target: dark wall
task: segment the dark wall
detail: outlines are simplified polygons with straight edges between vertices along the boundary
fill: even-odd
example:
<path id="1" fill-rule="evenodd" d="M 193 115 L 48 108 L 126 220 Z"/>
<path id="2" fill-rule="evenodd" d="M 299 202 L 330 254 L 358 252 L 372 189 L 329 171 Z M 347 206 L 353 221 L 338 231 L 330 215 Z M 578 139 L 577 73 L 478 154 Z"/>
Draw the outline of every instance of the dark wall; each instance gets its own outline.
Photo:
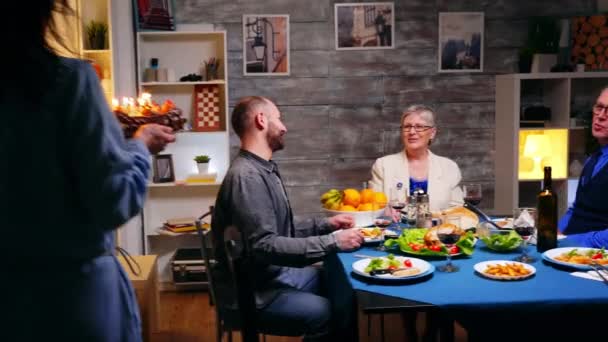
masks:
<path id="1" fill-rule="evenodd" d="M 213 23 L 217 29 L 225 29 L 228 33 L 230 106 L 240 97 L 250 95 L 268 96 L 280 106 L 288 130 L 285 150 L 276 153 L 273 158 L 279 163 L 296 215 L 303 218 L 320 212 L 319 195 L 330 188 L 360 187 L 362 182 L 369 179 L 371 166 L 376 158 L 399 151 L 401 147 L 398 126 L 402 109 L 413 103 L 429 104 L 437 108 L 439 133 L 432 147 L 434 153 L 452 158 L 460 165 L 464 181 L 482 182 L 484 189 L 483 207 L 493 207 L 494 185 L 494 142 L 494 118 L 495 74 L 517 72 L 517 51 L 526 41 L 528 17 L 535 15 L 567 16 L 595 13 L 596 0 L 410 0 L 395 1 L 395 50 L 336 51 L 334 40 L 334 4 L 339 1 L 317 0 L 175 0 L 178 23 Z M 291 75 L 286 77 L 242 76 L 242 14 L 290 14 Z M 485 12 L 484 73 L 437 74 L 438 11 L 481 11 Z M 239 139 L 233 134 L 231 140 L 231 155 L 238 151 Z"/>

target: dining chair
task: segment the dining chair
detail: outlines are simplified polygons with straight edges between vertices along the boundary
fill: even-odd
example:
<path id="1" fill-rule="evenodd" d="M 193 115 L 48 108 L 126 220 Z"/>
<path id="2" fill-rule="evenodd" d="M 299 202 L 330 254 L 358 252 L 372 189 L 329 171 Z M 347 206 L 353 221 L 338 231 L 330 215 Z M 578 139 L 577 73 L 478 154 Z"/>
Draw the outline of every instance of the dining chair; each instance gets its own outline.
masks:
<path id="1" fill-rule="evenodd" d="M 238 313 L 238 309 L 235 302 L 227 301 L 224 297 L 218 293 L 222 291 L 219 279 L 216 279 L 217 273 L 217 261 L 214 259 L 217 254 L 212 240 L 209 235 L 212 231 L 202 229 L 202 220 L 207 216 L 212 215 L 213 207 L 210 207 L 210 211 L 195 220 L 195 225 L 200 241 L 201 254 L 205 265 L 208 284 L 208 291 L 210 299 L 210 303 L 214 308 L 216 319 L 215 325 L 216 331 L 216 338 L 217 342 L 222 342 L 225 334 L 227 337 L 228 341 L 232 341 L 232 332 L 240 329 L 240 325 L 237 321 Z"/>
<path id="2" fill-rule="evenodd" d="M 256 309 L 251 262 L 248 246 L 242 242 L 240 231 L 235 227 L 228 227 L 225 232 L 224 252 L 226 256 L 228 275 L 218 272 L 219 265 L 218 261 L 213 259 L 218 254 L 210 235 L 211 231 L 202 229 L 202 219 L 213 213 L 213 207 L 210 207 L 210 211 L 194 221 L 200 241 L 201 251 L 206 268 L 210 299 L 213 304 L 216 317 L 216 342 L 221 342 L 225 334 L 230 342 L 234 331 L 241 331 L 242 342 L 258 342 L 258 336 L 262 334 L 262 340 L 266 342 L 266 335 L 273 335 L 271 331 L 259 331 L 255 321 Z"/>

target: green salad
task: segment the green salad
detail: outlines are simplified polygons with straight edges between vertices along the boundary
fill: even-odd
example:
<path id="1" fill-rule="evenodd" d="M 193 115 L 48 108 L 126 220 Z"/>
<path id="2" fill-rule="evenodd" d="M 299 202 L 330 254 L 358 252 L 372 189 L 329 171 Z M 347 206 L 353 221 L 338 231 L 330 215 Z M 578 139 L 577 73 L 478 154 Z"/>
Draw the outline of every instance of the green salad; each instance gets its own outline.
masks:
<path id="1" fill-rule="evenodd" d="M 517 248 L 522 243 L 523 239 L 512 229 L 508 234 L 496 233 L 498 234 L 492 234 L 488 236 L 484 236 L 480 238 L 486 245 L 489 248 L 493 250 L 502 252 L 507 251 L 511 251 Z"/>
<path id="2" fill-rule="evenodd" d="M 453 255 L 456 254 L 472 255 L 476 240 L 472 232 L 466 232 L 455 245 L 448 250 L 444 245 L 434 246 L 430 246 L 425 243 L 424 238 L 429 229 L 425 228 L 417 228 L 415 229 L 404 229 L 398 238 L 385 241 L 385 247 L 393 249 L 399 248 L 402 252 L 424 256 L 436 256 L 441 257 L 446 256 L 448 252 Z"/>
<path id="3" fill-rule="evenodd" d="M 385 258 L 383 257 L 373 258 L 363 272 L 369 273 L 372 271 L 376 270 L 393 268 L 397 268 L 401 267 L 401 263 L 397 260 L 393 254 L 388 254 Z"/>

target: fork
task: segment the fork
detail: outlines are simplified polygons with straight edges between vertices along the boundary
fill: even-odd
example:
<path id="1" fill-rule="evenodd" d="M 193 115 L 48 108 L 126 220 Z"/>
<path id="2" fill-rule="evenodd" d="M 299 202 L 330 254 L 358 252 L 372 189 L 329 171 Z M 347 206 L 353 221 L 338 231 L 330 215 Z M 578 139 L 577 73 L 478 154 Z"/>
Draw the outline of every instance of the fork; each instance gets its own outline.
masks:
<path id="1" fill-rule="evenodd" d="M 602 271 L 607 271 L 605 267 L 596 262 L 592 261 L 592 262 L 590 265 L 593 269 L 598 275 L 607 286 L 608 284 L 608 280 L 602 273 Z"/>

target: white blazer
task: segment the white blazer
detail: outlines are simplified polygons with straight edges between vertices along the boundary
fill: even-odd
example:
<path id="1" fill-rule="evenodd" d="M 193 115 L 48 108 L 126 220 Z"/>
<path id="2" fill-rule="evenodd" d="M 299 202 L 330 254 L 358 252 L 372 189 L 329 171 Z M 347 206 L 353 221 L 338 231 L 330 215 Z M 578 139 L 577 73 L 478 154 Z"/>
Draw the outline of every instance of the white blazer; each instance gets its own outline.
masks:
<path id="1" fill-rule="evenodd" d="M 429 205 L 431 211 L 439 211 L 455 205 L 461 205 L 463 202 L 463 193 L 459 185 L 461 181 L 461 173 L 457 164 L 453 161 L 447 158 L 436 155 L 429 151 L 429 168 L 428 183 Z M 385 156 L 377 159 L 372 168 L 372 178 L 370 182 L 370 187 L 375 191 L 381 191 L 390 197 L 390 189 L 400 181 L 409 189 L 409 171 L 408 160 L 404 151 L 401 152 Z"/>

